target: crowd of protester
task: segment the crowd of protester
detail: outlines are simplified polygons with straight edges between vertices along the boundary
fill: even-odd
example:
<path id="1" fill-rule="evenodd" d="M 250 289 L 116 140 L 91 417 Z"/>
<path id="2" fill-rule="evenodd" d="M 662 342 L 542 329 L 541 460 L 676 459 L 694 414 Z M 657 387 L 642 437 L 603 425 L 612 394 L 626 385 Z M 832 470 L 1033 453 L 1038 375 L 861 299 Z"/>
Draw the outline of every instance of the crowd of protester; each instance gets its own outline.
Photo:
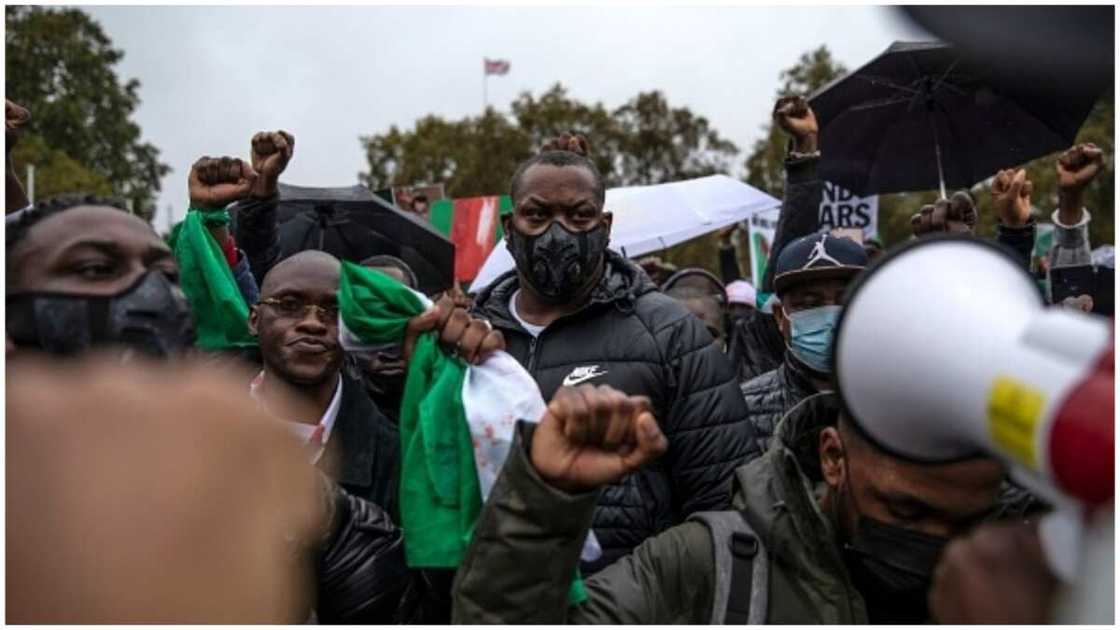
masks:
<path id="1" fill-rule="evenodd" d="M 6 230 L 9 456 L 34 443 L 8 467 L 39 490 L 9 487 L 9 525 L 30 539 L 83 535 L 57 524 L 94 513 L 136 528 L 172 521 L 147 558 L 124 559 L 110 572 L 73 541 L 39 557 L 9 556 L 8 581 L 21 583 L 19 604 L 8 598 L 12 621 L 260 620 L 336 623 L 918 623 L 977 619 L 961 583 L 944 579 L 947 545 L 997 521 L 1014 520 L 1026 551 L 1006 560 L 1025 563 L 1038 557 L 1037 518 L 1052 507 L 1011 481 L 1001 461 L 984 457 L 947 464 L 921 464 L 898 458 L 865 438 L 834 393 L 833 338 L 849 286 L 888 249 L 876 238 L 860 243 L 819 227 L 817 119 L 805 99 L 790 96 L 775 103 L 774 120 L 789 137 L 785 192 L 766 274 L 758 288 L 741 277 L 727 229 L 721 235 L 720 270 L 676 269 L 658 260 L 633 261 L 608 247 L 612 223 L 603 176 L 588 157 L 590 139 L 561 135 L 509 175 L 513 211 L 501 220 L 516 267 L 474 295 L 441 293 L 429 310 L 408 320 L 401 339 L 360 354 L 344 350 L 338 315 L 343 262 L 320 250 L 284 251 L 278 238 L 278 182 L 297 153 L 295 138 L 285 131 L 261 132 L 250 138 L 250 159 L 201 157 L 188 173 L 190 206 L 248 311 L 238 314 L 216 300 L 204 302 L 188 219 L 169 243 L 115 200 L 73 194 L 29 205 L 17 178 L 8 173 Z M 548 406 L 542 417 L 518 424 L 512 450 L 476 524 L 469 549 L 458 569 L 409 566 L 400 525 L 401 423 L 409 361 L 423 335 L 434 335 L 446 352 L 474 365 L 504 350 L 532 376 Z M 165 475 L 160 506 L 100 506 L 87 514 L 33 498 L 83 478 L 86 468 L 52 472 L 35 437 L 46 416 L 59 456 L 82 446 L 147 457 L 128 477 Z M 1090 264 L 1089 223 L 1082 193 L 1106 159 L 1094 145 L 1077 145 L 1056 160 L 1060 196 L 1048 269 Z M 993 239 L 1029 271 L 1036 227 L 1027 172 L 1013 168 L 997 173 L 990 191 L 998 225 Z M 978 216 L 975 201 L 963 190 L 923 208 L 912 220 L 914 239 L 945 232 L 972 234 Z M 1045 622 L 1054 580 L 1034 563 L 1022 569 L 1035 576 L 1033 596 L 994 587 L 987 595 L 1007 603 L 990 622 Z M 147 592 L 143 571 L 179 573 L 186 598 L 208 603 L 192 609 L 169 594 L 143 594 L 141 607 L 116 591 Z M 389 253 L 353 262 L 417 290 L 416 273 Z M 278 432 L 228 435 L 217 420 L 240 415 Z M 307 584 L 260 578 L 287 561 L 306 563 Z M 8 151 L 31 114 L 8 101 L 6 111 Z M 173 427 L 147 441 L 133 425 L 153 418 Z M 113 600 L 103 605 L 54 602 L 76 593 Z M 1092 301 L 1070 298 L 1054 306 L 1090 310 Z M 114 440 L 97 439 L 96 423 L 106 419 Z M 584 555 L 587 533 L 593 531 L 600 553 Z M 90 475 L 110 485 L 130 482 L 107 473 Z M 283 471 L 265 449 L 286 450 Z M 981 555 L 992 536 L 969 540 Z M 211 562 L 218 552 L 242 571 Z M 576 573 L 584 586 L 578 597 L 569 592 Z M 120 550 L 139 544 L 122 533 Z M 254 515 L 274 526 L 250 528 Z M 83 425 L 69 435 L 61 421 Z M 257 495 L 238 508 L 238 494 Z"/>

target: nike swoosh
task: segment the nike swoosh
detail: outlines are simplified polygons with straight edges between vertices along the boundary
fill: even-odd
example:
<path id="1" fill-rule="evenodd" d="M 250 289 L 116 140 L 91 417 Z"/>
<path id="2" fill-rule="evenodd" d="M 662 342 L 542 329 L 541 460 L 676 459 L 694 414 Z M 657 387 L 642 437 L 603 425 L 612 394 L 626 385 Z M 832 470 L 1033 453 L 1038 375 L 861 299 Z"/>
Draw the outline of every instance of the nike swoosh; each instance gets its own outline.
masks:
<path id="1" fill-rule="evenodd" d="M 604 371 L 574 378 L 570 375 L 566 376 L 563 381 L 563 386 L 573 386 L 597 377 L 605 375 L 608 372 Z"/>

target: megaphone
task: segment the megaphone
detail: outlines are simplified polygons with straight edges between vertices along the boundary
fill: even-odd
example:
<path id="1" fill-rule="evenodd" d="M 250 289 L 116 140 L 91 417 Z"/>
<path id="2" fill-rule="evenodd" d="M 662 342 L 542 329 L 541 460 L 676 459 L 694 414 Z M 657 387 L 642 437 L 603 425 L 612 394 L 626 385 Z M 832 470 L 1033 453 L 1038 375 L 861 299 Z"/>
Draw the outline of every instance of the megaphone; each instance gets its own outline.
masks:
<path id="1" fill-rule="evenodd" d="M 914 462 L 943 463 L 988 453 L 1009 461 L 1017 479 L 1043 498 L 1056 503 L 1071 497 L 1090 507 L 1110 501 L 1114 493 L 1114 407 L 1113 338 L 1111 321 L 1065 309 L 1047 308 L 1035 282 L 1013 258 L 995 246 L 974 238 L 945 235 L 916 240 L 879 260 L 851 285 L 836 334 L 834 361 L 837 389 L 850 418 L 867 438 L 888 453 Z"/>
<path id="2" fill-rule="evenodd" d="M 1040 522 L 1039 535 L 1050 569 L 1066 583 L 1055 604 L 1055 621 L 1066 623 L 1111 623 L 1113 607 L 1114 354 L 1111 321 L 1070 310 L 1047 308 L 1034 280 L 1006 252 L 977 239 L 943 234 L 916 240 L 874 263 L 849 289 L 836 334 L 834 361 L 837 390 L 847 415 L 864 436 L 886 452 L 915 462 L 945 463 L 986 453 L 1010 463 L 1011 476 L 1057 508 Z"/>

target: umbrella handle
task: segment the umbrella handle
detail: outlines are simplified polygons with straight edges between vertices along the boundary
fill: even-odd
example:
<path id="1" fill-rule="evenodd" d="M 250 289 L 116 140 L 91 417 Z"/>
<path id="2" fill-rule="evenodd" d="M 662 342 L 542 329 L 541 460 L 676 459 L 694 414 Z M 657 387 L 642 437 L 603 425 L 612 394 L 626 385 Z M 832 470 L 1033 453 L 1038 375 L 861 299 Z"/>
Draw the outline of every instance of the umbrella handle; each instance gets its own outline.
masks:
<path id="1" fill-rule="evenodd" d="M 940 199 L 947 199 L 942 163 L 941 151 L 936 127 L 936 123 L 932 114 L 931 109 L 929 119 L 934 140 L 936 161 L 938 172 L 940 195 Z"/>

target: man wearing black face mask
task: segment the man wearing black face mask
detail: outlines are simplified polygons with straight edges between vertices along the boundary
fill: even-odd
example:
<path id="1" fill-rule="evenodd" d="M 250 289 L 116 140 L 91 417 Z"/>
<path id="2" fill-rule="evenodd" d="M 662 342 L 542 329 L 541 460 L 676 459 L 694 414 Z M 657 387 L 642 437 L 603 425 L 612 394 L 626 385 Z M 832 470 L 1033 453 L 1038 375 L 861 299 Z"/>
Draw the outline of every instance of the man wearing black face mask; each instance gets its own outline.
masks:
<path id="1" fill-rule="evenodd" d="M 896 459 L 873 446 L 841 412 L 834 393 L 817 394 L 802 401 L 783 419 L 768 452 L 735 471 L 733 510 L 701 513 L 651 539 L 586 581 L 587 600 L 571 606 L 565 598 L 567 576 L 575 568 L 598 488 L 636 468 L 662 438 L 649 428 L 647 408 L 606 388 L 584 387 L 570 393 L 574 403 L 552 404 L 538 425 L 519 425 L 515 444 L 480 518 L 470 551 L 456 581 L 454 623 L 804 624 L 922 623 L 929 620 L 927 598 L 935 565 L 946 542 L 993 514 L 1005 469 L 997 460 L 978 458 L 948 464 L 922 465 Z M 502 575 L 502 588 L 494 592 L 492 575 Z"/>
<path id="2" fill-rule="evenodd" d="M 750 428 L 745 421 L 746 412 L 731 366 L 701 322 L 676 301 L 661 293 L 637 265 L 607 248 L 613 216 L 604 211 L 605 189 L 601 175 L 586 155 L 588 146 L 582 137 L 563 137 L 520 166 L 511 182 L 513 213 L 503 218 L 508 247 L 517 266 L 477 295 L 474 312 L 504 334 L 508 350 L 534 377 L 547 401 L 560 386 L 608 384 L 626 394 L 648 396 L 670 444 L 665 456 L 646 469 L 607 487 L 594 517 L 595 534 L 603 550 L 601 558 L 584 564 L 585 575 L 598 569 L 631 550 L 644 539 L 680 521 L 692 512 L 729 506 L 728 482 L 733 468 L 752 457 Z"/>
<path id="3" fill-rule="evenodd" d="M 59 355 L 76 355 L 94 347 L 113 346 L 126 354 L 138 353 L 155 357 L 167 357 L 181 353 L 192 345 L 194 334 L 189 305 L 178 283 L 178 267 L 171 250 L 145 221 L 124 211 L 118 201 L 72 195 L 46 201 L 28 210 L 6 227 L 7 261 L 7 333 L 9 352 L 27 349 Z"/>

